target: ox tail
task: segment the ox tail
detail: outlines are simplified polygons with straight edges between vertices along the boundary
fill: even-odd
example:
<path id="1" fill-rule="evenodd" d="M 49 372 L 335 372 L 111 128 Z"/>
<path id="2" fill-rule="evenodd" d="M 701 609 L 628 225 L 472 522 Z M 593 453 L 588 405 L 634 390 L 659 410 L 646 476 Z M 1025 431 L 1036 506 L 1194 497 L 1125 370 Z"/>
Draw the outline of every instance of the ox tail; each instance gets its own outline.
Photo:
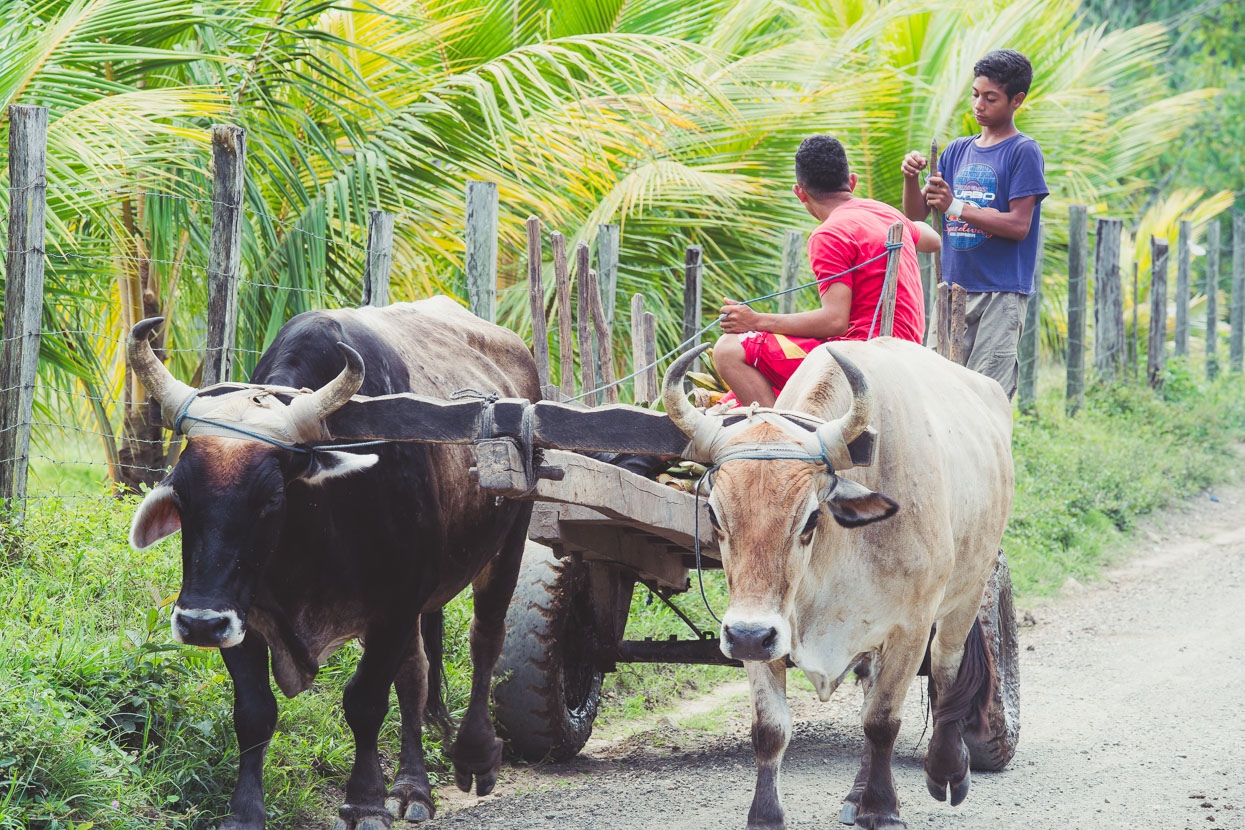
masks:
<path id="1" fill-rule="evenodd" d="M 420 622 L 423 645 L 428 664 L 428 684 L 424 715 L 424 722 L 439 731 L 445 738 L 452 734 L 450 715 L 445 699 L 443 665 L 444 615 L 442 610 L 422 614 Z"/>
<path id="2" fill-rule="evenodd" d="M 985 722 L 985 716 L 994 694 L 995 674 L 993 657 L 988 646 L 980 620 L 975 620 L 966 640 L 962 658 L 955 682 L 946 694 L 939 695 L 935 703 L 933 712 L 935 724 L 944 721 L 960 721 L 965 732 L 978 732 Z"/>

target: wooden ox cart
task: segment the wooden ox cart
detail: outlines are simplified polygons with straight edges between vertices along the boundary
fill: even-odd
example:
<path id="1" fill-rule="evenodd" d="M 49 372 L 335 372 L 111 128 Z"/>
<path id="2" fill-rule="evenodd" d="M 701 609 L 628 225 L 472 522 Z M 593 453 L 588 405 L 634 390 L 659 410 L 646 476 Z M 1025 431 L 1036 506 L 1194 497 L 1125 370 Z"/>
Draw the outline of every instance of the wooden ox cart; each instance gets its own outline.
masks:
<path id="1" fill-rule="evenodd" d="M 722 567 L 704 499 L 581 453 L 587 452 L 679 456 L 688 439 L 664 414 L 642 406 L 616 404 L 616 386 L 606 390 L 606 406 L 594 407 L 567 400 L 574 396 L 570 286 L 561 236 L 552 235 L 560 334 L 562 388 L 551 386 L 545 323 L 546 296 L 541 284 L 539 224 L 529 219 L 530 274 L 535 351 L 546 401 L 492 399 L 470 393 L 452 402 L 401 395 L 370 399 L 364 407 L 348 406 L 331 430 L 337 438 L 474 443 L 477 461 L 474 473 L 481 486 L 502 497 L 535 501 L 529 549 L 507 619 L 507 639 L 497 668 L 496 715 L 516 754 L 530 760 L 570 758 L 582 748 L 591 731 L 604 675 L 622 663 L 646 662 L 732 664 L 718 648 L 717 632 L 701 632 L 676 608 L 695 634 L 688 639 L 627 640 L 626 625 L 635 583 L 642 583 L 664 601 L 691 588 L 691 571 L 698 566 L 695 542 L 698 529 L 701 567 Z M 979 613 L 999 673 L 986 736 L 968 741 L 974 769 L 1000 769 L 1012 758 L 1018 737 L 1017 647 L 1011 585 L 1006 559 L 1001 553 Z M 585 389 L 613 382 L 612 350 L 595 275 L 588 267 L 587 247 L 578 248 L 580 353 Z M 963 290 L 939 287 L 936 331 L 940 352 L 951 359 L 963 325 Z M 636 367 L 654 362 L 652 323 L 637 295 L 633 310 Z M 636 400 L 648 402 L 660 396 L 654 366 L 636 374 Z M 412 424 L 410 435 L 387 435 L 381 424 Z M 893 311 L 893 292 L 883 307 L 883 332 Z M 597 350 L 591 349 L 589 319 L 594 323 Z M 688 261 L 698 279 L 699 260 L 689 255 Z"/>

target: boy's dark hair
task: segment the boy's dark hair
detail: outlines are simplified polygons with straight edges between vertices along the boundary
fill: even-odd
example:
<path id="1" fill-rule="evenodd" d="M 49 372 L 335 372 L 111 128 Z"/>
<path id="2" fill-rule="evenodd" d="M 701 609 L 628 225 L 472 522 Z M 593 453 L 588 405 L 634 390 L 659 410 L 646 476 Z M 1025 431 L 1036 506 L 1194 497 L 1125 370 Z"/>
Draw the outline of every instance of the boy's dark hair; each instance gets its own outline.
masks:
<path id="1" fill-rule="evenodd" d="M 848 188 L 849 168 L 845 151 L 841 143 L 835 138 L 826 134 L 817 134 L 804 139 L 795 154 L 795 171 L 796 181 L 804 191 L 814 198 L 820 198 L 835 192 L 845 192 Z"/>
<path id="2" fill-rule="evenodd" d="M 999 49 L 988 52 L 973 66 L 974 77 L 984 77 L 1004 87 L 1007 97 L 1011 99 L 1021 92 L 1028 93 L 1032 80 L 1033 69 L 1029 60 L 1021 53 L 1012 49 Z"/>

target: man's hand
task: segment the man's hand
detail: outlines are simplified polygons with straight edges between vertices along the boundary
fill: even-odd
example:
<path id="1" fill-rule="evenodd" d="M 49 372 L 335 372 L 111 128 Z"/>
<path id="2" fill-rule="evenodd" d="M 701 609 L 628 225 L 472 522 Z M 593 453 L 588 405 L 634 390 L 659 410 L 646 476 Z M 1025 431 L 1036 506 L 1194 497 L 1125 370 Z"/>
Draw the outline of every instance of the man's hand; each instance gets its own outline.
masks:
<path id="1" fill-rule="evenodd" d="M 757 330 L 762 316 L 749 306 L 724 297 L 721 312 L 723 316 L 720 324 L 723 331 L 727 333 L 742 333 Z"/>
<path id="2" fill-rule="evenodd" d="M 945 213 L 953 201 L 953 195 L 950 185 L 944 180 L 940 174 L 934 173 L 929 178 L 923 192 L 928 207 Z"/>
<path id="3" fill-rule="evenodd" d="M 926 158 L 916 150 L 908 153 L 904 158 L 901 164 L 901 169 L 905 178 L 914 178 L 923 170 L 927 167 L 928 163 Z"/>

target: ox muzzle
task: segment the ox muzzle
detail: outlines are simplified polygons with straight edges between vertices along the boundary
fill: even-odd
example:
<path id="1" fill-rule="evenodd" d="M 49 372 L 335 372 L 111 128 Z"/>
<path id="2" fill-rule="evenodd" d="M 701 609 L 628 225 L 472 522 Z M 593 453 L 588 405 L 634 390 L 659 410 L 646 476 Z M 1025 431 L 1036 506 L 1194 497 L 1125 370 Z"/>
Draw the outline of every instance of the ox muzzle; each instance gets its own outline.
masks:
<path id="1" fill-rule="evenodd" d="M 789 654 L 791 645 L 791 627 L 786 620 L 775 614 L 738 614 L 728 610 L 723 619 L 720 634 L 720 648 L 725 657 L 746 662 L 770 662 L 784 658 Z"/>
<path id="2" fill-rule="evenodd" d="M 212 649 L 230 648 L 241 644 L 245 635 L 245 620 L 237 611 L 230 609 L 221 610 L 183 607 L 179 603 L 174 606 L 171 622 L 172 636 L 177 643 Z"/>

